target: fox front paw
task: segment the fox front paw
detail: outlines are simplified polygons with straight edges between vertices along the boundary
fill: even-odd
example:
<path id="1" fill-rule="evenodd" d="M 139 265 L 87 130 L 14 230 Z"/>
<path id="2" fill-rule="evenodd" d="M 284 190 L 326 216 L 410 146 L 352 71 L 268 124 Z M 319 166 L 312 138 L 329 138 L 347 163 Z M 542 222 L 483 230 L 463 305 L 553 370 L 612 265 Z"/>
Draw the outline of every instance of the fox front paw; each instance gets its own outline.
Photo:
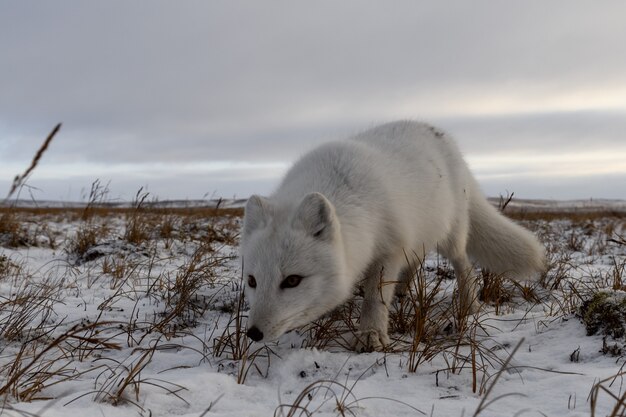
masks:
<path id="1" fill-rule="evenodd" d="M 390 342 L 390 340 L 387 334 L 374 329 L 367 330 L 358 331 L 355 335 L 355 339 L 353 343 L 353 350 L 360 353 L 364 352 L 383 351 Z"/>

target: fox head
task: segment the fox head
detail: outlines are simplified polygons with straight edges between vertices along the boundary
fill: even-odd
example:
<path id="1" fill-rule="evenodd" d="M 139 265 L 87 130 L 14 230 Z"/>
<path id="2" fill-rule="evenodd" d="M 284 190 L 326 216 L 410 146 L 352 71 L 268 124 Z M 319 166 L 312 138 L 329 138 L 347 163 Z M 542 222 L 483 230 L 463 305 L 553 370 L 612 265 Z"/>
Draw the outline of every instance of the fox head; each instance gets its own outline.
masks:
<path id="1" fill-rule="evenodd" d="M 345 274 L 344 251 L 340 231 L 340 225 L 332 204 L 321 193 L 310 193 L 294 205 L 253 195 L 246 204 L 240 252 L 242 257 L 246 297 L 251 305 L 248 320 L 248 336 L 255 341 L 273 341 L 287 331 L 308 323 L 341 304 L 352 293 L 347 281 L 341 276 Z"/>

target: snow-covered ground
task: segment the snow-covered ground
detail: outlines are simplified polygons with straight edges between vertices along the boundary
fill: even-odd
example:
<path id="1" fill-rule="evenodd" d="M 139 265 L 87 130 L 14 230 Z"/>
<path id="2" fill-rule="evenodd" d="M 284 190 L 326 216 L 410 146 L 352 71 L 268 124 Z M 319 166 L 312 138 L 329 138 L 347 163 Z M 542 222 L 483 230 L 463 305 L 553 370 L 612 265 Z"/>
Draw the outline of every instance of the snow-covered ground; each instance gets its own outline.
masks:
<path id="1" fill-rule="evenodd" d="M 394 343 L 389 352 L 355 353 L 343 347 L 343 335 L 358 317 L 358 301 L 309 327 L 286 335 L 276 344 L 250 346 L 237 323 L 245 327 L 245 303 L 239 315 L 240 269 L 236 249 L 240 218 L 166 214 L 126 213 L 85 219 L 56 212 L 49 214 L 22 213 L 11 219 L 23 236 L 15 248 L 6 231 L 0 236 L 0 389 L 5 399 L 2 415 L 81 416 L 282 416 L 300 415 L 419 416 L 590 416 L 595 384 L 618 373 L 625 359 L 602 352 L 602 335 L 587 336 L 584 326 L 574 313 L 584 297 L 600 288 L 622 285 L 618 279 L 625 279 L 626 247 L 618 242 L 626 233 L 625 218 L 609 218 L 539 221 L 528 223 L 549 248 L 551 267 L 543 282 L 525 290 L 505 282 L 498 300 L 493 299 L 461 329 L 440 325 L 453 319 L 432 313 L 421 343 L 412 345 L 413 331 L 400 325 L 411 317 L 410 301 L 396 302 Z M 445 278 L 450 272 L 444 260 L 431 256 L 421 272 L 427 291 L 435 291 L 439 312 L 450 306 L 455 281 Z M 609 415 L 616 401 L 599 389 L 594 413 L 599 416 Z M 622 378 L 600 384 L 619 397 L 623 395 Z"/>

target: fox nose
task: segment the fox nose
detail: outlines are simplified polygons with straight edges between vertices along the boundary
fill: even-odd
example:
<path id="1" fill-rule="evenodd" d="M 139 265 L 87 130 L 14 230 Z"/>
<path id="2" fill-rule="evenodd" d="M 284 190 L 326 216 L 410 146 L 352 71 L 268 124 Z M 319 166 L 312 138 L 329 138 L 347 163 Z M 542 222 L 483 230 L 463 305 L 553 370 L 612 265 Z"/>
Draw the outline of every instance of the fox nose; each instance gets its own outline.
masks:
<path id="1" fill-rule="evenodd" d="M 247 336 L 254 341 L 257 342 L 261 341 L 263 338 L 263 333 L 255 326 L 253 326 L 249 328 L 247 332 Z"/>

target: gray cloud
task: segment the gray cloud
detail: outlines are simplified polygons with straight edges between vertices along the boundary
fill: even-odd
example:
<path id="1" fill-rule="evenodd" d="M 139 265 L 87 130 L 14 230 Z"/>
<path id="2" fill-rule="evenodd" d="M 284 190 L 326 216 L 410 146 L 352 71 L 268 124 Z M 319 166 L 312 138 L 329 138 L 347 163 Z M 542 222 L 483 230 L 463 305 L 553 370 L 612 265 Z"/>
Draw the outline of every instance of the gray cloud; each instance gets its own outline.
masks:
<path id="1" fill-rule="evenodd" d="M 533 177 L 517 177 L 500 180 L 489 179 L 480 181 L 483 191 L 491 196 L 507 195 L 507 192 L 514 192 L 516 198 L 565 199 L 587 199 L 596 198 L 623 199 L 626 194 L 626 175 L 622 174 L 613 175 L 585 176 L 566 178 L 555 178 L 545 177 L 541 178 Z"/>
<path id="2" fill-rule="evenodd" d="M 158 178 L 164 183 L 177 183 L 181 165 L 190 162 L 217 161 L 287 162 L 320 141 L 343 137 L 374 124 L 397 118 L 418 118 L 433 121 L 454 134 L 466 155 L 529 151 L 548 153 L 579 152 L 589 148 L 610 150 L 623 146 L 626 121 L 626 54 L 618 53 L 626 36 L 623 20 L 626 4 L 614 2 L 599 7 L 583 2 L 392 2 L 184 2 L 64 1 L 52 3 L 13 2 L 4 6 L 0 17 L 0 92 L 0 164 L 26 163 L 49 129 L 59 120 L 66 124 L 43 162 L 56 166 L 75 162 L 111 165 L 111 177 L 118 175 L 116 164 L 172 164 L 172 179 Z M 249 190 L 244 181 L 231 171 L 211 174 L 224 190 Z M 200 195 L 201 185 L 185 179 L 188 194 Z M 144 180 L 145 176 L 125 177 L 123 188 Z"/>
<path id="3" fill-rule="evenodd" d="M 626 151 L 626 112 L 592 110 L 585 111 L 553 112 L 475 117 L 442 118 L 439 123 L 456 136 L 460 146 L 466 153 L 483 154 L 499 152 L 532 150 L 538 153 L 560 153 L 576 151 L 588 151 L 592 149 L 605 149 L 609 151 L 619 148 Z"/>

